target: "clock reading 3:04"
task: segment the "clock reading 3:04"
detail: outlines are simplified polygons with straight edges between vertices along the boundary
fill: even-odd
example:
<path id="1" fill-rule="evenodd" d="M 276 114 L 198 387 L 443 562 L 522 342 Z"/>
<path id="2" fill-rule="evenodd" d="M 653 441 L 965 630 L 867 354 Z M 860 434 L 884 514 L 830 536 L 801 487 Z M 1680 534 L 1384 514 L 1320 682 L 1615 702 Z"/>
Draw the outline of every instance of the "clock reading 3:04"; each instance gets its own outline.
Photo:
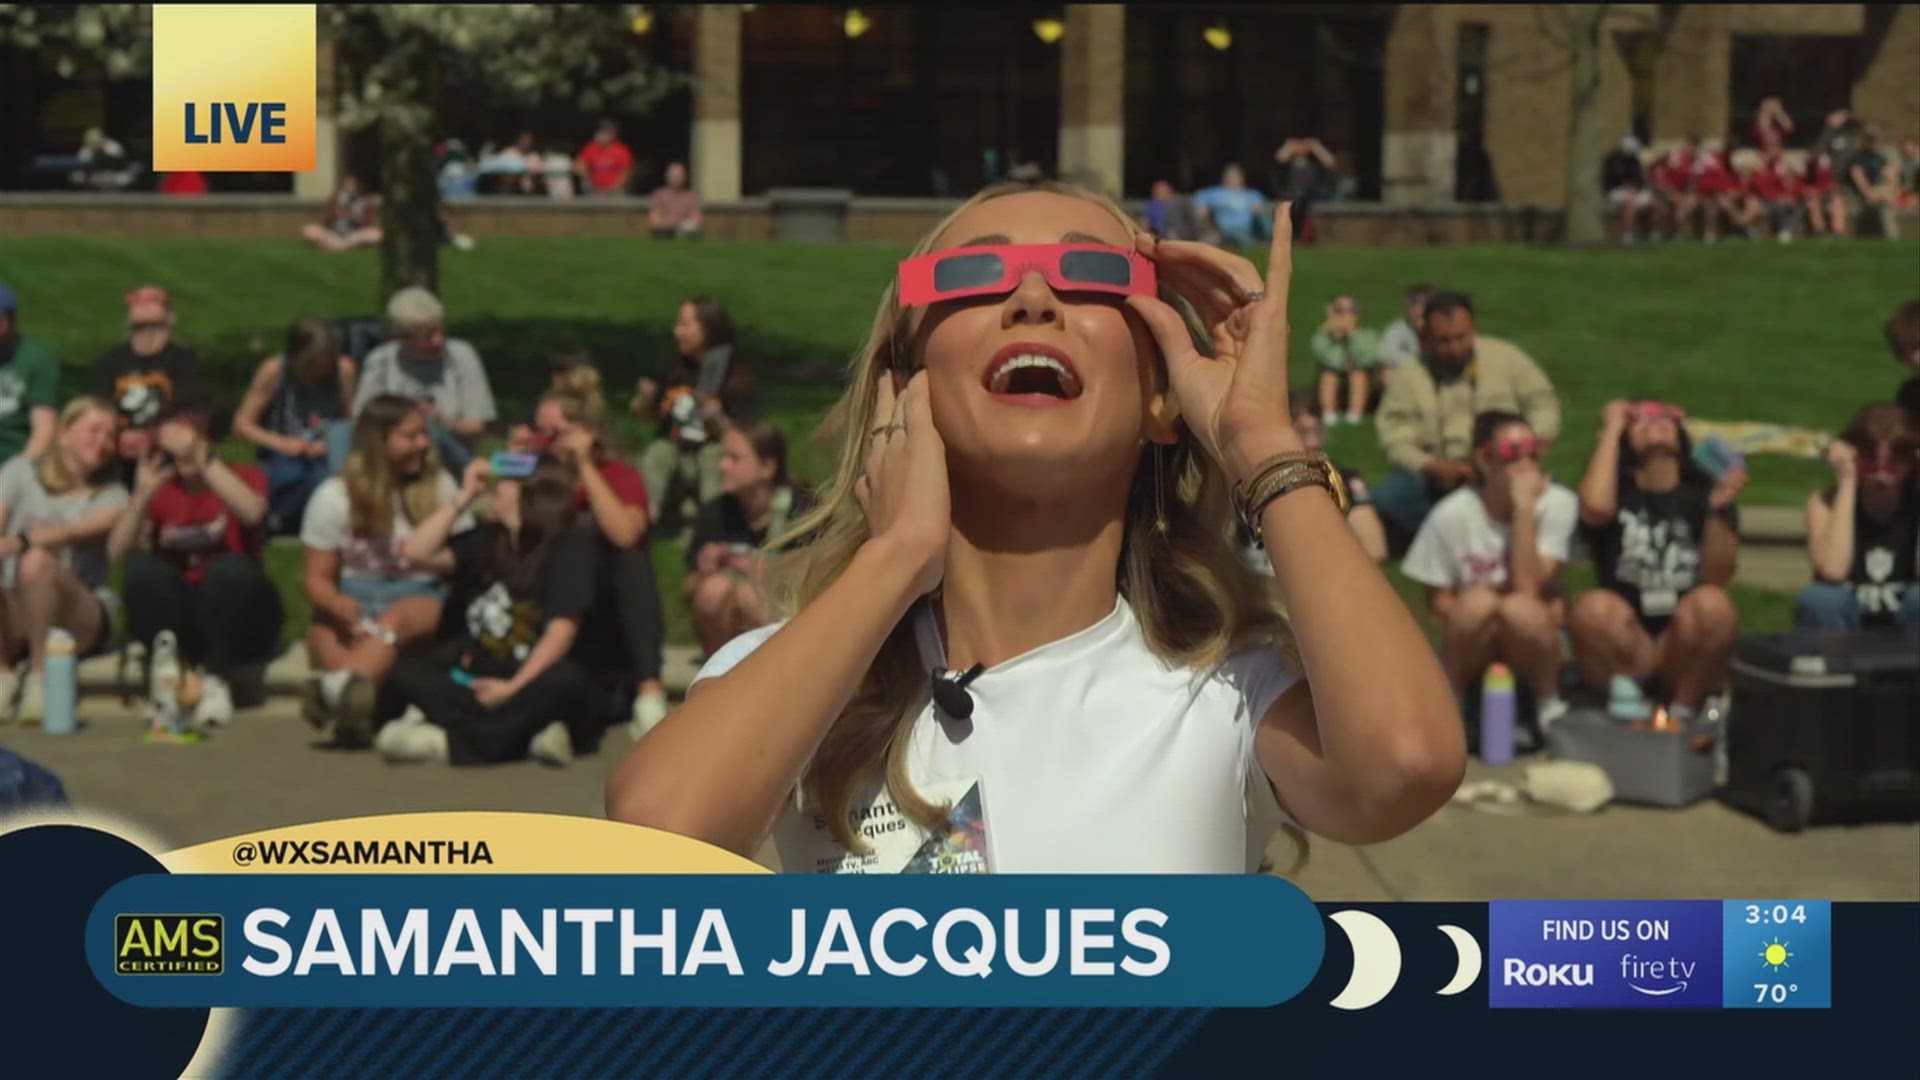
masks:
<path id="1" fill-rule="evenodd" d="M 1826 901 L 1726 901 L 1723 906 L 1723 1008 L 1826 1009 L 1831 1005 L 1831 904 Z"/>

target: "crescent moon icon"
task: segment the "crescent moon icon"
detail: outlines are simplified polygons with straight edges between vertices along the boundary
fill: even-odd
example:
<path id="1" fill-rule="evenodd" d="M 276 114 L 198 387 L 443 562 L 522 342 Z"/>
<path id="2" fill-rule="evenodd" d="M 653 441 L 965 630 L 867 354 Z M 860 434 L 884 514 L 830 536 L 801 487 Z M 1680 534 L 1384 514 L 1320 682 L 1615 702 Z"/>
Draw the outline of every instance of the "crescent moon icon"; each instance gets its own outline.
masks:
<path id="1" fill-rule="evenodd" d="M 1480 946 L 1471 933 L 1456 925 L 1442 925 L 1438 928 L 1452 940 L 1458 954 L 1457 969 L 1449 983 L 1436 992 L 1440 996 L 1450 996 L 1459 994 L 1469 988 L 1477 979 L 1480 973 L 1483 958 Z"/>
<path id="2" fill-rule="evenodd" d="M 1347 984 L 1330 1002 L 1332 1006 L 1346 1010 L 1359 1010 L 1372 1007 L 1384 999 L 1397 983 L 1401 968 L 1401 953 L 1397 939 L 1389 926 L 1376 916 L 1356 909 L 1332 913 L 1329 918 L 1343 930 L 1352 945 L 1353 968 Z"/>

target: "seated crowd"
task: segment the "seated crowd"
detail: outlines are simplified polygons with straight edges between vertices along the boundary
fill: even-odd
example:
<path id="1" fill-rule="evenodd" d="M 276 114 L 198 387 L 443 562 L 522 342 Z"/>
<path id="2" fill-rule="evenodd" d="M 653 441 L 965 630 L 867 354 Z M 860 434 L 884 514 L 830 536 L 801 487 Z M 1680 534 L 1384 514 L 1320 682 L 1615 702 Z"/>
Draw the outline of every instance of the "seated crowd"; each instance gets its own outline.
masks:
<path id="1" fill-rule="evenodd" d="M 303 714 L 342 746 L 378 749 L 391 762 L 493 763 L 530 758 L 558 765 L 595 748 L 609 724 L 628 722 L 637 738 L 664 718 L 663 613 L 651 544 L 684 544 L 684 598 L 705 653 L 774 617 L 763 586 L 764 554 L 811 503 L 789 472 L 785 436 L 757 416 L 755 385 L 724 306 L 703 297 L 678 305 L 672 358 L 630 396 L 632 415 L 658 427 L 631 463 L 618 445 L 593 356 L 575 351 L 549 357 L 550 384 L 523 422 L 502 424 L 479 351 L 447 333 L 441 302 L 420 288 L 395 293 L 386 312 L 392 336 L 355 363 L 324 320 L 295 320 L 279 353 L 262 360 L 234 411 L 232 431 L 255 461 L 224 461 L 193 350 L 173 338 L 176 316 L 166 292 L 149 286 L 127 296 L 126 337 L 97 361 L 93 394 L 63 400 L 52 354 L 22 331 L 17 297 L 0 285 L 0 372 L 14 388 L 0 422 L 0 718 L 42 716 L 49 634 L 64 631 L 80 656 L 168 639 L 198 679 L 181 726 L 218 727 L 258 693 L 253 684 L 291 636 L 303 637 L 312 672 Z M 1543 370 L 1515 344 L 1479 333 L 1470 296 L 1421 285 L 1407 291 L 1405 314 L 1380 334 L 1364 329 L 1354 297 L 1336 297 L 1310 343 L 1319 379 L 1294 409 L 1297 428 L 1312 449 L 1328 426 L 1372 414 L 1389 469 L 1374 485 L 1346 468 L 1350 526 L 1376 561 L 1404 548 L 1404 575 L 1424 587 L 1440 653 L 1458 693 L 1469 699 L 1494 661 L 1511 667 L 1539 732 L 1562 716 L 1581 685 L 1619 716 L 1645 716 L 1658 704 L 1684 722 L 1721 693 L 1740 622 L 1729 587 L 1737 564 L 1744 463 L 1723 443 L 1694 444 L 1682 408 L 1659 400 L 1611 400 L 1575 488 L 1554 481 L 1540 462 L 1561 428 L 1560 400 Z M 1868 404 L 1824 451 L 1834 479 L 1805 504 L 1813 581 L 1798 595 L 1796 627 L 1844 630 L 1920 623 L 1920 299 L 1884 327 L 1896 359 L 1917 372 L 1891 402 Z M 299 537 L 308 623 L 291 627 L 262 557 L 269 536 Z M 1577 558 L 1591 559 L 1597 587 L 1570 596 L 1563 571 Z M 1255 534 L 1242 534 L 1252 562 L 1265 566 Z"/>
<path id="2" fill-rule="evenodd" d="M 179 738 L 221 726 L 258 697 L 265 668 L 293 638 L 303 639 L 312 674 L 302 713 L 341 746 L 377 748 L 388 760 L 478 764 L 532 758 L 560 765 L 595 747 L 608 724 L 630 722 L 638 736 L 665 717 L 668 702 L 661 678 L 664 619 L 651 546 L 661 534 L 656 507 L 674 512 L 667 541 L 686 545 L 686 598 L 707 649 L 767 619 L 758 552 L 808 506 L 808 494 L 789 479 L 783 435 L 755 416 L 750 373 L 734 356 L 730 316 L 716 301 L 698 297 L 681 304 L 676 354 L 660 377 L 643 379 L 631 403 L 637 419 L 659 423 L 659 438 L 628 462 L 618 445 L 592 356 L 578 351 L 550 358 L 551 384 L 523 423 L 502 424 L 479 351 L 446 331 L 443 306 L 425 289 L 401 289 L 386 307 L 390 338 L 354 362 L 327 321 L 303 317 L 287 328 L 284 348 L 260 363 L 233 413 L 231 433 L 253 460 L 224 460 L 193 350 L 173 337 L 177 318 L 166 292 L 148 286 L 127 296 L 126 338 L 98 360 L 95 394 L 63 400 L 51 351 L 21 332 L 18 298 L 0 286 L 0 373 L 19 382 L 0 435 L 0 716 L 33 721 L 45 714 L 44 661 L 53 630 L 70 635 L 81 658 L 125 646 L 137 657 L 167 640 L 197 688 L 154 733 Z M 305 626 L 291 625 L 263 560 L 268 539 L 296 536 L 305 558 L 298 585 L 310 609 Z"/>

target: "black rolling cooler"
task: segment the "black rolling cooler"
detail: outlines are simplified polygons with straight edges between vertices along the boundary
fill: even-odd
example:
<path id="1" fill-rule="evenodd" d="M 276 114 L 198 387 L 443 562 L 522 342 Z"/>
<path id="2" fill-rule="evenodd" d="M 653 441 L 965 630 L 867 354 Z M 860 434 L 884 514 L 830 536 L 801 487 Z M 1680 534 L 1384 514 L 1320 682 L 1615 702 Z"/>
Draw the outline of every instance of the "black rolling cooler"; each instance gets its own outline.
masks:
<path id="1" fill-rule="evenodd" d="M 1920 819 L 1920 627 L 1861 631 L 1800 631 L 1742 639 L 1732 659 L 1732 704 L 1727 735 L 1728 776 L 1720 797 L 1731 806 L 1757 814 L 1778 831 L 1798 831 L 1828 810 L 1888 812 Z"/>

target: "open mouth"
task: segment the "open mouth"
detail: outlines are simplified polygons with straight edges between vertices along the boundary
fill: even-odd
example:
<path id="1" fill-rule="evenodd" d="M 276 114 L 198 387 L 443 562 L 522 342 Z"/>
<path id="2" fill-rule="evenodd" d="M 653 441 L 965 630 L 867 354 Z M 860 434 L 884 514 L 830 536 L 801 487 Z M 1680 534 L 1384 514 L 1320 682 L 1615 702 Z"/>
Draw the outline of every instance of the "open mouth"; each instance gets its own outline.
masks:
<path id="1" fill-rule="evenodd" d="M 1081 382 L 1069 359 L 1063 353 L 1049 347 L 1023 343 L 1005 347 L 996 354 L 984 377 L 985 388 L 996 397 L 1020 399 L 1035 403 L 1072 401 L 1079 397 L 1083 389 Z"/>

